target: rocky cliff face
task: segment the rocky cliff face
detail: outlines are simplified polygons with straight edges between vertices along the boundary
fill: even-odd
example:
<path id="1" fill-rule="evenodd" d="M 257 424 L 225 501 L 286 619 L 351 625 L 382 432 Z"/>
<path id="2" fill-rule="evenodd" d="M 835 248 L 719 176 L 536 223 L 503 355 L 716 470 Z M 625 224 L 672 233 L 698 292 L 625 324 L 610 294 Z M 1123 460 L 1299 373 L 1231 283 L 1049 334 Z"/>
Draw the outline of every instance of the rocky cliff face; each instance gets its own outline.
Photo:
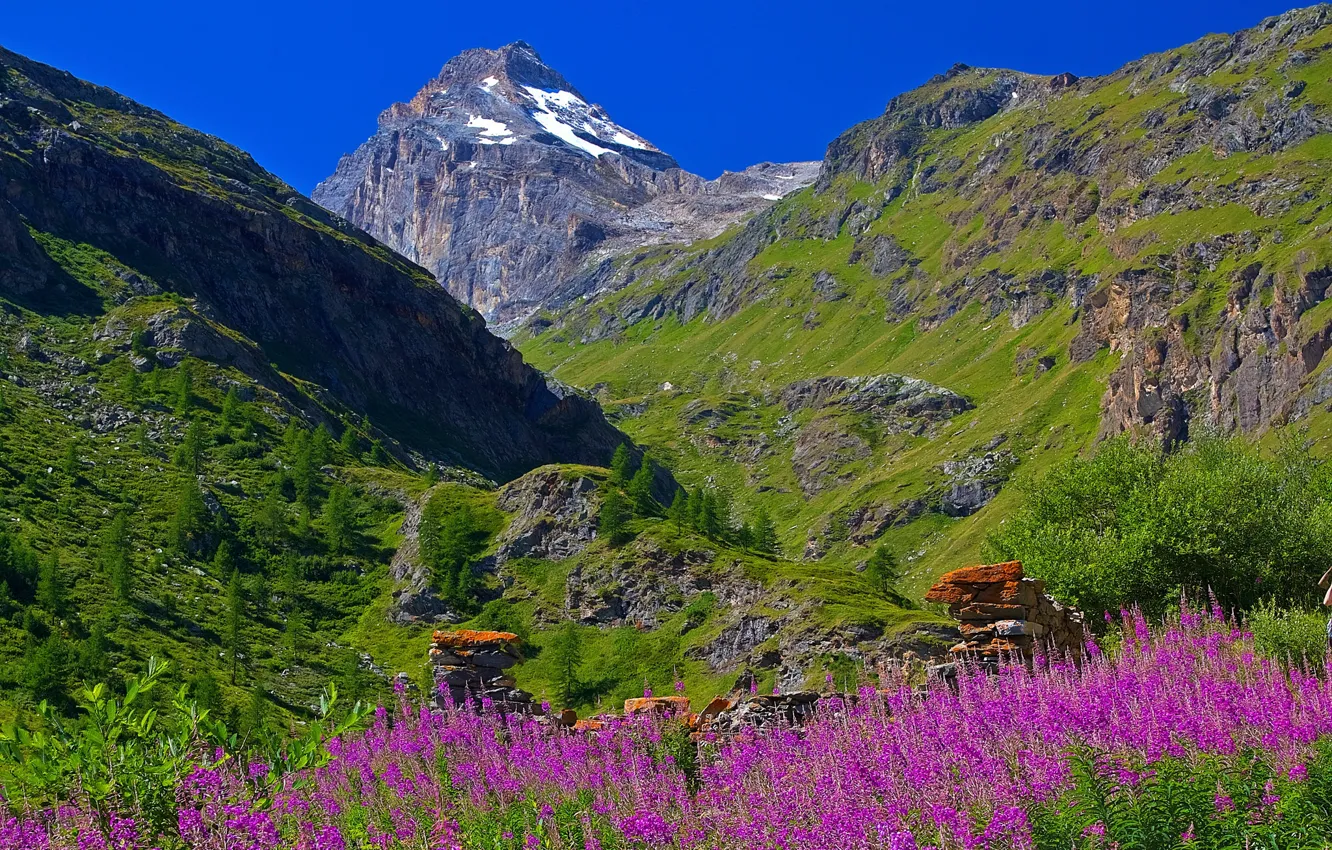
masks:
<path id="1" fill-rule="evenodd" d="M 571 298 L 567 283 L 591 259 L 659 242 L 685 242 L 718 234 L 732 222 L 813 181 L 817 164 L 763 165 L 708 181 L 680 169 L 674 160 L 645 139 L 614 123 L 601 107 L 592 104 L 523 42 L 496 50 L 472 49 L 451 60 L 410 102 L 395 104 L 380 115 L 378 132 L 355 152 L 342 158 L 332 176 L 316 188 L 313 198 L 431 271 L 450 292 L 500 325 L 532 313 L 557 292 Z"/>
<path id="2" fill-rule="evenodd" d="M 296 193 L 240 151 L 109 91 L 0 49 L 0 293 L 16 305 L 46 312 L 97 315 L 102 299 L 48 257 L 37 237 L 48 236 L 113 257 L 127 297 L 141 290 L 178 295 L 203 333 L 175 336 L 199 342 L 195 355 L 262 372 L 257 379 L 300 382 L 326 407 L 369 413 L 381 429 L 438 457 L 452 459 L 502 479 L 549 461 L 604 462 L 623 438 L 604 421 L 596 405 L 531 370 L 507 343 L 489 334 L 481 318 L 443 292 L 426 273 Z"/>

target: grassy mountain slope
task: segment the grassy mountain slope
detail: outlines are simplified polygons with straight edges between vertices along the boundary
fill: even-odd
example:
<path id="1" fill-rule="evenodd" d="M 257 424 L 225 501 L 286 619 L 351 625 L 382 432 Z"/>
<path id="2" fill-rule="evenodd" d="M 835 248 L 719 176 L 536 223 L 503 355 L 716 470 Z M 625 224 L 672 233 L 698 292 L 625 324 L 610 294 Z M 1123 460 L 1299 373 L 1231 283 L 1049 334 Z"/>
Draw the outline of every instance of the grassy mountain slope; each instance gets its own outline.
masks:
<path id="1" fill-rule="evenodd" d="M 422 271 L 323 211 L 254 163 L 247 154 L 93 84 L 0 50 L 0 449 L 0 720 L 45 698 L 62 705 L 83 680 L 120 681 L 154 656 L 172 661 L 176 682 L 192 682 L 203 703 L 246 718 L 300 718 L 331 680 L 355 696 L 381 694 L 390 684 L 366 612 L 383 620 L 404 506 L 427 489 L 426 466 L 485 494 L 488 476 L 505 480 L 551 460 L 605 462 L 623 438 L 588 400 L 548 382 Z"/>
<path id="2" fill-rule="evenodd" d="M 1324 298 L 1329 257 L 1328 161 L 1332 153 L 1332 31 L 1326 6 L 1293 12 L 1235 36 L 1213 36 L 1098 78 L 1046 77 L 961 66 L 894 100 L 883 116 L 855 127 L 831 144 L 819 183 L 711 243 L 672 251 L 657 249 L 592 269 L 605 294 L 536 320 L 516 341 L 530 361 L 573 384 L 596 389 L 621 428 L 670 459 L 683 482 L 713 477 L 768 504 L 781 519 L 788 553 L 822 555 L 823 568 L 852 569 L 878 534 L 912 565 L 907 589 L 918 593 L 938 572 L 976 559 L 985 531 L 1003 518 L 1019 483 L 1106 434 L 1128 429 L 1172 442 L 1201 427 L 1262 433 L 1296 420 L 1321 438 L 1328 431 L 1321 377 L 1329 326 Z M 782 394 L 794 380 L 886 373 L 922 378 L 963 395 L 975 406 L 920 434 L 887 433 L 827 411 L 790 413 Z M 815 493 L 795 479 L 799 458 L 812 452 L 834 459 L 836 481 Z M 954 486 L 977 479 L 998 496 L 970 516 L 947 503 Z"/>

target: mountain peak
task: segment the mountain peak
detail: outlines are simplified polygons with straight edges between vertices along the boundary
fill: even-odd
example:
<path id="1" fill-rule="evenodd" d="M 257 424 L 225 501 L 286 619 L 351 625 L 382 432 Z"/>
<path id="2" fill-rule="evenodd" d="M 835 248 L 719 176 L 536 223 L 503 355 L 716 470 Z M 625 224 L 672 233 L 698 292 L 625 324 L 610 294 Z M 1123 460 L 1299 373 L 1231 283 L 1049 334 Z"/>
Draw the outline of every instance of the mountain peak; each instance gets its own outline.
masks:
<path id="1" fill-rule="evenodd" d="M 496 49 L 478 48 L 466 50 L 448 61 L 433 82 L 445 86 L 464 84 L 473 84 L 496 88 L 505 94 L 517 93 L 526 86 L 567 91 L 585 100 L 581 93 L 557 71 L 545 63 L 535 49 L 529 43 L 519 40 Z"/>
<path id="2" fill-rule="evenodd" d="M 496 49 L 468 49 L 450 60 L 409 102 L 394 104 L 380 116 L 381 129 L 414 127 L 414 131 L 434 138 L 443 151 L 460 142 L 486 146 L 536 144 L 561 151 L 561 155 L 597 159 L 609 154 L 620 155 L 657 171 L 678 167 L 675 161 L 644 138 L 615 123 L 601 106 L 589 102 L 572 83 L 544 62 L 530 44 L 520 40 Z"/>

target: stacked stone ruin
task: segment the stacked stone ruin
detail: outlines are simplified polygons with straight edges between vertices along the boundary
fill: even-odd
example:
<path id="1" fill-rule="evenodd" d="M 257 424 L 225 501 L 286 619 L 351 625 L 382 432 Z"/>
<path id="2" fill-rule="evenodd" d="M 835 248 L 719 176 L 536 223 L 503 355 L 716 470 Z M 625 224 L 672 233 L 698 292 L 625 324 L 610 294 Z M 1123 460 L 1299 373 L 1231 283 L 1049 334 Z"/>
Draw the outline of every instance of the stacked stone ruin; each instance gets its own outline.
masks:
<path id="1" fill-rule="evenodd" d="M 531 694 L 515 687 L 515 682 L 507 671 L 522 660 L 518 637 L 513 633 L 493 631 L 455 630 L 434 632 L 430 656 L 438 700 L 442 703 L 449 701 L 456 706 L 471 705 L 479 708 L 488 702 L 493 709 L 502 713 L 529 713 L 539 710 Z"/>
<path id="2" fill-rule="evenodd" d="M 948 604 L 950 615 L 959 621 L 962 642 L 951 648 L 954 655 L 984 662 L 996 662 L 1019 657 L 1030 660 L 1038 645 L 1047 652 L 1081 658 L 1085 637 L 1085 627 L 1082 613 L 1059 602 L 1044 592 L 1044 582 L 1025 577 L 1021 562 L 1013 562 L 969 567 L 946 573 L 926 594 L 925 601 Z"/>

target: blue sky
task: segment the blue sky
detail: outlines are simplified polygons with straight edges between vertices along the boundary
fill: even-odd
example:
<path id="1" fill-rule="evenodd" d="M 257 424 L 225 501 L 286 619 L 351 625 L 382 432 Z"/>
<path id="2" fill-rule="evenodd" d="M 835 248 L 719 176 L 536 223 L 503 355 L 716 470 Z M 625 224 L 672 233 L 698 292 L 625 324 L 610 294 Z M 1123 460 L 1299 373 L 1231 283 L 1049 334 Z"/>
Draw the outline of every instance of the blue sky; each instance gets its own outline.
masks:
<path id="1" fill-rule="evenodd" d="M 675 156 L 685 168 L 710 176 L 758 162 L 821 158 L 827 143 L 850 125 L 879 114 L 890 98 L 958 62 L 1044 73 L 1104 74 L 1143 54 L 1173 47 L 1207 34 L 1244 28 L 1291 6 L 1257 0 L 981 3 L 813 2 L 565 2 L 514 0 L 455 2 L 281 2 L 119 2 L 66 0 L 58 4 L 8 2 L 0 18 L 0 45 L 114 89 L 250 151 L 260 163 L 306 193 L 374 130 L 377 114 L 394 101 L 407 99 L 451 57 L 465 48 L 526 40 L 590 99 L 604 105 L 612 117 Z"/>

